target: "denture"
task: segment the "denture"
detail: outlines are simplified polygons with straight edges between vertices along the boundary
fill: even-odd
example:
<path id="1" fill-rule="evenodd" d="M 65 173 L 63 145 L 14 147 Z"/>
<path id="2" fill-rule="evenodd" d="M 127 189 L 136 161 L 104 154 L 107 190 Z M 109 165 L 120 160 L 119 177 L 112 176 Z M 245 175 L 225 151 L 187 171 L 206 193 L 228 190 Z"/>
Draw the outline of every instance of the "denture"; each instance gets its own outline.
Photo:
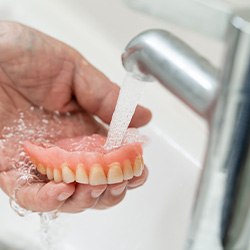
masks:
<path id="1" fill-rule="evenodd" d="M 107 138 L 97 134 L 93 134 L 95 135 L 60 140 L 54 144 L 42 143 L 37 143 L 26 141 L 23 143 L 24 149 L 26 153 L 37 169 L 41 174 L 46 175 L 49 180 L 53 180 L 56 182 L 63 182 L 67 183 L 76 182 L 84 184 L 96 185 L 107 184 L 112 184 L 119 183 L 125 180 L 130 180 L 135 176 L 139 176 L 142 174 L 144 166 L 142 155 L 142 145 L 138 142 L 123 145 L 120 147 L 107 152 L 103 147 L 103 146 Z"/>

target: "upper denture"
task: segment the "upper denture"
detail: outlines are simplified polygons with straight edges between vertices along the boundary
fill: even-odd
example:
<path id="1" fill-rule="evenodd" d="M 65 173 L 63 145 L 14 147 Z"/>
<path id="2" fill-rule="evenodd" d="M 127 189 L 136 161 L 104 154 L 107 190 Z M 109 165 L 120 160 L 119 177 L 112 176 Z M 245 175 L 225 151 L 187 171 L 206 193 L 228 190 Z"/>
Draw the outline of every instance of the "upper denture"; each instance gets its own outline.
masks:
<path id="1" fill-rule="evenodd" d="M 85 184 L 97 185 L 118 183 L 133 178 L 133 176 L 141 176 L 144 166 L 142 158 L 142 147 L 140 143 L 133 143 L 124 145 L 119 148 L 106 152 L 102 147 L 105 142 L 105 137 L 98 135 L 94 135 L 86 137 L 65 139 L 53 145 L 48 146 L 35 144 L 29 141 L 24 142 L 24 148 L 27 153 L 39 172 L 43 174 L 47 174 L 48 179 L 58 182 L 63 181 L 67 183 L 74 182 L 74 181 Z M 87 142 L 89 145 L 83 145 Z"/>

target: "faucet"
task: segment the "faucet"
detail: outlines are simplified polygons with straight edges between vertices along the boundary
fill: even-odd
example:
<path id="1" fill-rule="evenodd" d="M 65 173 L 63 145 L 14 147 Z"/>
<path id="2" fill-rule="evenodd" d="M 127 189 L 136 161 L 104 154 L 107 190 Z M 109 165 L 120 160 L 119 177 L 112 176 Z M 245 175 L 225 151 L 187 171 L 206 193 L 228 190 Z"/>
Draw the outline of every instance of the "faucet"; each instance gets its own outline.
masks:
<path id="1" fill-rule="evenodd" d="M 129 42 L 122 56 L 122 61 L 126 70 L 133 73 L 134 77 L 148 81 L 157 80 L 207 121 L 209 129 L 209 139 L 207 150 L 190 221 L 190 229 L 187 238 L 185 249 L 200 250 L 250 250 L 250 121 L 250 9 L 238 10 L 231 14 L 227 25 L 226 40 L 227 51 L 225 56 L 224 65 L 221 70 L 217 69 L 182 41 L 165 30 L 149 30 L 140 34 Z"/>

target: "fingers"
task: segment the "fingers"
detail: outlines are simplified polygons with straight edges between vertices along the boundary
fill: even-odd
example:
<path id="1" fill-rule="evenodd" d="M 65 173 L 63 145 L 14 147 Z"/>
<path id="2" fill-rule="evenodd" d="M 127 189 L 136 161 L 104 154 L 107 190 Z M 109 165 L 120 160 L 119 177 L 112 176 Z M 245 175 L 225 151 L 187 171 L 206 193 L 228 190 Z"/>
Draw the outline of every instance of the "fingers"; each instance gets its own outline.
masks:
<path id="1" fill-rule="evenodd" d="M 95 115 L 102 119 L 106 123 L 110 123 L 119 93 L 119 88 L 116 84 L 112 83 L 109 79 L 85 60 L 81 59 L 77 66 L 73 89 L 78 102 L 82 108 Z M 151 118 L 151 112 L 147 109 L 139 105 L 131 122 L 130 126 L 137 127 L 143 126 L 149 122 Z"/>
<path id="2" fill-rule="evenodd" d="M 16 197 L 19 204 L 23 207 L 33 211 L 45 212 L 54 210 L 59 208 L 64 202 L 67 199 L 74 193 L 74 186 L 72 183 L 71 185 L 63 183 L 48 182 L 47 184 L 36 183 L 22 188 L 18 191 Z"/>
<path id="3" fill-rule="evenodd" d="M 18 204 L 22 207 L 35 212 L 45 212 L 58 209 L 62 212 L 73 213 L 81 212 L 90 208 L 101 209 L 105 209 L 116 205 L 124 199 L 127 190 L 136 188 L 144 184 L 148 175 L 148 171 L 146 167 L 140 177 L 135 177 L 131 180 L 116 184 L 94 186 L 75 183 L 70 184 L 50 182 L 46 183 L 34 183 L 23 185 L 16 193 L 16 197 Z M 0 185 L 6 193 L 10 196 L 13 194 L 16 186 L 16 176 L 14 170 L 3 173 L 0 173 Z"/>
<path id="4" fill-rule="evenodd" d="M 73 196 L 65 202 L 63 206 L 60 209 L 61 212 L 74 213 L 81 212 L 89 208 L 90 208 L 94 207 L 96 203 L 97 203 L 99 198 L 106 189 L 108 185 L 89 186 L 91 185 L 81 184 L 77 184 L 75 192 Z"/>
<path id="5" fill-rule="evenodd" d="M 140 177 L 135 177 L 129 181 L 125 181 L 117 184 L 103 185 L 94 186 L 82 184 L 77 184 L 75 192 L 63 205 L 60 209 L 61 212 L 74 213 L 81 212 L 85 210 L 90 208 L 99 209 L 106 209 L 114 206 L 121 202 L 124 198 L 128 189 L 133 189 L 138 187 L 142 185 L 146 182 L 148 175 L 148 171 L 145 166 L 143 173 Z"/>
<path id="6" fill-rule="evenodd" d="M 99 199 L 94 208 L 97 209 L 106 209 L 114 206 L 121 202 L 124 198 L 126 194 L 127 188 L 127 181 L 125 181 L 119 184 L 113 184 L 108 186 L 106 190 L 103 194 Z"/>
<path id="7" fill-rule="evenodd" d="M 60 209 L 61 212 L 75 213 L 83 211 L 90 208 L 101 209 L 105 209 L 114 206 L 120 202 L 121 202 L 126 193 L 127 180 L 122 183 L 109 185 L 101 185 L 95 186 L 80 184 L 77 185 L 76 190 L 73 196 L 68 199 Z"/>
<path id="8" fill-rule="evenodd" d="M 0 180 L 1 186 L 8 195 L 11 196 L 15 193 L 17 203 L 22 207 L 29 210 L 36 212 L 45 212 L 54 210 L 59 208 L 65 201 L 67 199 L 74 193 L 75 188 L 74 184 L 57 183 L 53 182 L 43 183 L 33 183 L 21 185 L 17 190 L 17 177 L 14 170 L 11 171 L 5 172 L 5 174 L 0 173 Z"/>

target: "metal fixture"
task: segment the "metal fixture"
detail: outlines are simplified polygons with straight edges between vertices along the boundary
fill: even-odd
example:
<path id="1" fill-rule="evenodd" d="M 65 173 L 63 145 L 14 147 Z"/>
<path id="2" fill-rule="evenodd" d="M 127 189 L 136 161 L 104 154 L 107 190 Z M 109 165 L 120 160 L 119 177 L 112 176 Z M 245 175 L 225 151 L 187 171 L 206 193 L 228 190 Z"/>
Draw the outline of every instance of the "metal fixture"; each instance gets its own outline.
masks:
<path id="1" fill-rule="evenodd" d="M 156 79 L 199 114 L 207 120 L 210 128 L 210 135 L 206 158 L 197 193 L 197 197 L 194 206 L 189 237 L 187 243 L 187 249 L 206 250 L 250 250 L 250 119 L 250 9 L 245 9 L 233 13 L 228 20 L 226 41 L 227 51 L 224 66 L 221 72 L 213 67 L 208 61 L 201 57 L 186 44 L 166 31 L 160 30 L 149 30 L 138 35 L 128 44 L 122 56 L 123 65 L 127 71 L 131 72 L 138 78 L 149 81 Z"/>

